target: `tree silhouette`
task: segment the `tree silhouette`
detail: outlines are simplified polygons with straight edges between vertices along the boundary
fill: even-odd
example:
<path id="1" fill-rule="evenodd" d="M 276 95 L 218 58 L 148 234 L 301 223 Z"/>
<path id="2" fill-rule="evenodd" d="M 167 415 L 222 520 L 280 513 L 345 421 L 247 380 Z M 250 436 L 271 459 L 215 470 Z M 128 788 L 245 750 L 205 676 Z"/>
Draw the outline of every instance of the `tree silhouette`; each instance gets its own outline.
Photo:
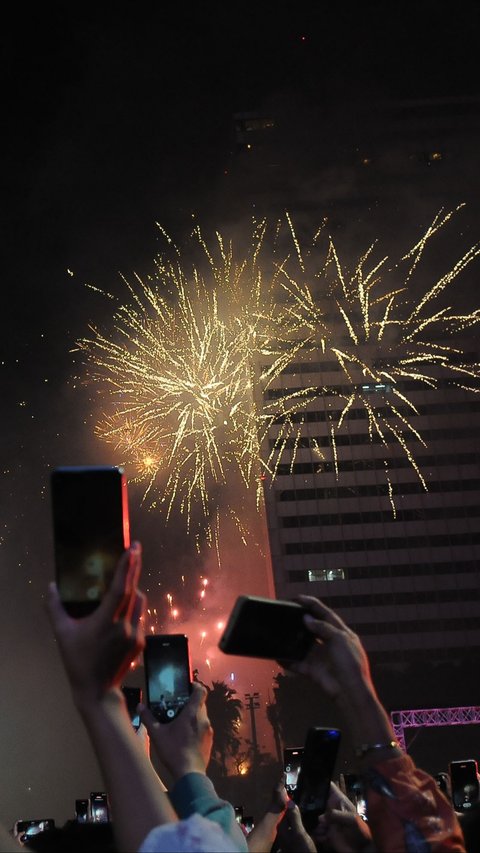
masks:
<path id="1" fill-rule="evenodd" d="M 236 690 L 230 687 L 223 681 L 212 681 L 212 686 L 205 685 L 208 691 L 206 702 L 207 711 L 214 733 L 212 754 L 213 758 L 219 765 L 224 775 L 228 774 L 227 761 L 229 757 L 235 758 L 240 748 L 241 742 L 239 731 L 242 720 L 242 711 L 243 705 L 240 699 L 236 698 Z"/>

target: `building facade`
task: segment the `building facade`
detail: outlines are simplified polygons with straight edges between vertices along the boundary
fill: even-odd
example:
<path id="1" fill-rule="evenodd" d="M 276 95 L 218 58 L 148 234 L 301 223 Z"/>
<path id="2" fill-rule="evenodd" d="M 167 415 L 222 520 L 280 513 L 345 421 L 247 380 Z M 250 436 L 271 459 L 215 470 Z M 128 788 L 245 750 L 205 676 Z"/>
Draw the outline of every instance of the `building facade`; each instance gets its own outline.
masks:
<path id="1" fill-rule="evenodd" d="M 418 414 L 403 410 L 413 429 L 403 428 L 403 436 L 418 469 L 418 473 L 404 449 L 394 438 L 386 449 L 378 434 L 370 434 L 367 412 L 359 394 L 346 415 L 332 445 L 332 426 L 337 427 L 345 403 L 338 395 L 351 393 L 338 362 L 326 362 L 319 350 L 292 365 L 265 394 L 268 400 L 296 389 L 317 386 L 323 390 L 298 417 L 300 433 L 284 451 L 275 478 L 265 482 L 265 496 L 276 596 L 289 599 L 301 592 L 317 596 L 334 608 L 361 637 L 374 663 L 398 664 L 421 660 L 438 661 L 462 658 L 467 650 L 480 650 L 480 395 L 452 386 L 453 375 L 444 370 L 435 389 L 418 382 L 399 383 L 400 389 L 414 405 Z M 388 423 L 389 411 L 385 404 L 390 388 L 363 382 L 362 393 Z M 280 422 L 271 427 L 268 444 L 272 446 L 282 426 Z M 465 360 L 478 361 L 478 353 L 469 347 Z M 297 447 L 292 465 L 293 442 Z"/>

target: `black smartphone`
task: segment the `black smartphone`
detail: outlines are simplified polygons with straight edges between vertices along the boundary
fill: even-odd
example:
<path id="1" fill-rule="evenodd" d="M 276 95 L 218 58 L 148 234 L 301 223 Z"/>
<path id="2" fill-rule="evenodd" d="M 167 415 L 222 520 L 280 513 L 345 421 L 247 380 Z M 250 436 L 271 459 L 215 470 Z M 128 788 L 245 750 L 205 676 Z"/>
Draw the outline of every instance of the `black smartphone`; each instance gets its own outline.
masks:
<path id="1" fill-rule="evenodd" d="M 365 784 L 362 776 L 356 773 L 349 772 L 345 772 L 340 775 L 343 780 L 343 785 L 345 794 L 355 807 L 357 814 L 365 821 L 367 821 Z"/>
<path id="2" fill-rule="evenodd" d="M 90 821 L 94 823 L 108 823 L 110 818 L 109 813 L 108 795 L 104 792 L 91 792 L 89 799 Z"/>
<path id="3" fill-rule="evenodd" d="M 285 748 L 283 751 L 285 787 L 286 790 L 291 796 L 297 787 L 298 777 L 302 756 L 304 751 L 303 747 L 299 747 L 295 748 Z"/>
<path id="4" fill-rule="evenodd" d="M 15 822 L 13 835 L 14 834 L 20 844 L 26 845 L 31 837 L 38 834 L 55 828 L 55 823 L 54 819 L 33 819 L 29 820 L 18 820 Z"/>
<path id="5" fill-rule="evenodd" d="M 146 687 L 147 705 L 156 718 L 163 723 L 171 722 L 180 712 L 190 697 L 192 686 L 192 678 L 188 639 L 186 635 L 180 634 L 166 634 L 162 635 L 147 635 L 143 654 L 144 660 Z"/>
<path id="6" fill-rule="evenodd" d="M 312 727 L 307 734 L 301 761 L 296 790 L 293 795 L 293 799 L 298 806 L 302 816 L 302 820 L 307 831 L 311 830 L 316 826 L 319 816 L 325 812 L 330 791 L 330 787 L 340 743 L 341 733 L 339 729 L 320 727 Z"/>
<path id="7" fill-rule="evenodd" d="M 455 810 L 460 811 L 465 811 L 471 809 L 479 800 L 479 778 L 477 761 L 474 759 L 451 761 L 449 765 L 449 771 L 451 783 L 451 792 L 452 800 Z"/>
<path id="8" fill-rule="evenodd" d="M 75 819 L 77 823 L 89 823 L 89 799 L 75 799 Z"/>
<path id="9" fill-rule="evenodd" d="M 304 624 L 303 617 L 306 611 L 301 605 L 295 602 L 277 600 L 245 595 L 238 597 L 230 615 L 224 631 L 218 645 L 221 650 L 227 654 L 289 662 L 303 659 L 314 642 L 314 637 Z"/>
<path id="10" fill-rule="evenodd" d="M 142 700 L 142 690 L 138 687 L 122 686 L 122 691 L 125 697 L 128 711 L 130 719 L 135 730 L 138 731 L 140 724 L 140 717 L 137 711 L 137 706 Z"/>
<path id="11" fill-rule="evenodd" d="M 51 472 L 51 503 L 52 507 L 56 580 L 63 605 L 71 616 L 82 617 L 94 611 L 101 601 L 112 580 L 118 561 L 124 551 L 130 544 L 129 520 L 126 477 L 122 468 L 110 466 L 58 467 Z"/>

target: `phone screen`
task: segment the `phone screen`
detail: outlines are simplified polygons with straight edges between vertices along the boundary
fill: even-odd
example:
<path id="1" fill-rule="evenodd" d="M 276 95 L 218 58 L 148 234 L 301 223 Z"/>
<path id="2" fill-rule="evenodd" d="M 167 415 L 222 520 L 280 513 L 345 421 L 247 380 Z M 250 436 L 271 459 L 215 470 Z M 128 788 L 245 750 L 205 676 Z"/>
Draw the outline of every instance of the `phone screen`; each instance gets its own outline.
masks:
<path id="1" fill-rule="evenodd" d="M 147 705 L 160 722 L 165 723 L 171 722 L 178 714 L 189 699 L 191 691 L 191 670 L 187 635 L 175 634 L 168 635 L 147 635 L 144 653 L 144 659 L 147 695 Z"/>
<path id="2" fill-rule="evenodd" d="M 87 467 L 53 469 L 51 476 L 51 493 L 53 520 L 56 578 L 61 599 L 67 612 L 76 617 L 87 615 L 97 607 L 110 584 L 119 559 L 126 548 L 130 546 L 127 488 L 123 469 L 114 467 Z"/>
<path id="3" fill-rule="evenodd" d="M 455 809 L 459 811 L 465 811 L 470 809 L 478 802 L 480 789 L 477 762 L 473 759 L 462 761 L 451 761 L 449 767 L 451 782 L 452 798 Z"/>
<path id="4" fill-rule="evenodd" d="M 239 596 L 231 613 L 224 632 L 219 642 L 219 648 L 225 653 L 281 661 L 301 660 L 314 642 L 314 638 L 303 623 L 304 608 L 295 602 L 281 601 L 253 596 Z"/>
<path id="5" fill-rule="evenodd" d="M 20 820 L 16 822 L 14 829 L 14 834 L 18 841 L 22 846 L 28 844 L 29 839 L 33 836 L 38 834 L 55 828 L 55 823 L 54 819 L 34 819 L 30 820 Z"/>
<path id="6" fill-rule="evenodd" d="M 284 759 L 285 789 L 290 795 L 297 789 L 298 778 L 303 752 L 303 748 L 285 748 L 283 753 Z"/>
<path id="7" fill-rule="evenodd" d="M 140 717 L 137 711 L 137 706 L 142 700 L 142 692 L 141 688 L 134 687 L 122 686 L 122 691 L 124 694 L 130 719 L 135 730 L 138 730 L 140 726 Z"/>
<path id="8" fill-rule="evenodd" d="M 102 792 L 91 792 L 90 797 L 90 810 L 91 822 L 98 823 L 105 823 L 109 822 L 109 817 L 108 798 L 106 793 Z"/>
<path id="9" fill-rule="evenodd" d="M 89 823 L 89 803 L 88 799 L 75 799 L 75 818 L 78 823 Z"/>
<path id="10" fill-rule="evenodd" d="M 339 747 L 341 734 L 340 730 L 320 727 L 314 727 L 308 731 L 298 777 L 297 787 L 293 797 L 298 806 L 301 813 L 303 822 L 307 831 L 315 827 L 319 816 L 325 812 L 330 790 L 330 786 Z"/>

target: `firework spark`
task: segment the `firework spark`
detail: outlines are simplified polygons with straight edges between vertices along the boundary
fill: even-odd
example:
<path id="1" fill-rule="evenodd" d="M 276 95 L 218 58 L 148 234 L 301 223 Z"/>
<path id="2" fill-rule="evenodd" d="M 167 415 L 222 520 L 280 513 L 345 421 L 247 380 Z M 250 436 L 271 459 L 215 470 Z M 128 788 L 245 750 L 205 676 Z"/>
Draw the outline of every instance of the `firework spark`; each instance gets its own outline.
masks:
<path id="1" fill-rule="evenodd" d="M 107 335 L 91 326 L 93 337 L 80 340 L 77 346 L 88 356 L 91 380 L 99 382 L 109 393 L 109 404 L 95 431 L 115 445 L 128 465 L 134 465 L 137 479 L 145 483 L 145 497 L 150 496 L 151 506 L 163 508 L 167 521 L 176 503 L 185 517 L 190 532 L 194 513 L 202 518 L 193 532 L 200 544 L 203 535 L 218 551 L 219 517 L 218 506 L 227 490 L 235 488 L 235 501 L 227 508 L 243 538 L 247 536 L 239 511 L 245 492 L 255 490 L 257 503 L 263 499 L 263 473 L 272 473 L 293 430 L 291 414 L 303 406 L 296 393 L 259 409 L 254 399 L 253 384 L 268 388 L 303 344 L 299 341 L 278 344 L 278 312 L 273 297 L 277 270 L 267 282 L 259 262 L 266 226 L 264 222 L 254 228 L 251 250 L 238 264 L 234 262 L 232 245 L 225 247 L 222 236 L 217 233 L 215 258 L 198 228 L 194 233 L 208 272 L 207 280 L 195 264 L 187 276 L 177 248 L 174 262 L 159 255 L 154 279 L 147 282 L 137 279 L 135 288 L 125 281 L 130 295 L 130 304 L 119 306 L 114 317 L 114 334 Z M 271 424 L 280 415 L 285 421 L 275 449 L 265 461 L 259 450 Z M 260 356 L 268 357 L 268 367 L 263 374 L 256 368 Z"/>
<path id="2" fill-rule="evenodd" d="M 412 435 L 425 447 L 425 441 L 411 418 L 419 413 L 406 390 L 438 387 L 444 374 L 450 386 L 479 393 L 480 363 L 474 363 L 456 346 L 451 345 L 449 339 L 480 321 L 480 308 L 468 314 L 459 314 L 450 307 L 435 308 L 435 301 L 464 269 L 480 254 L 480 243 L 475 244 L 451 268 L 418 297 L 412 297 L 419 289 L 409 286 L 428 241 L 449 222 L 455 211 L 444 213 L 441 209 L 420 240 L 392 267 L 387 266 L 388 256 L 374 260 L 374 243 L 360 258 L 351 273 L 342 265 L 332 238 L 328 237 L 325 261 L 313 272 L 314 287 L 310 286 L 305 276 L 299 280 L 282 267 L 280 283 L 287 296 L 285 312 L 290 320 L 291 335 L 302 339 L 327 362 L 335 360 L 342 376 L 339 387 L 319 387 L 316 393 L 337 396 L 344 403 L 334 421 L 330 423 L 330 437 L 335 470 L 338 478 L 336 437 L 354 404 L 365 409 L 370 440 L 376 435 L 386 450 L 395 444 L 400 447 L 426 490 L 427 485 L 406 438 Z M 317 260 L 313 251 L 321 233 L 319 229 L 306 253 L 295 243 L 302 269 L 307 270 L 304 258 Z M 389 288 L 383 277 L 398 279 L 401 264 L 409 265 L 400 285 Z M 387 458 L 384 458 L 384 469 L 392 510 L 396 514 Z"/>
<path id="3" fill-rule="evenodd" d="M 155 275 L 146 282 L 137 277 L 134 286 L 125 280 L 130 300 L 116 309 L 111 333 L 91 327 L 92 336 L 78 341 L 78 348 L 86 355 L 90 380 L 98 382 L 109 395 L 96 432 L 113 444 L 145 487 L 144 495 L 169 518 L 174 506 L 178 506 L 199 546 L 204 535 L 208 544 L 219 550 L 220 504 L 234 520 L 243 539 L 246 535 L 240 512 L 246 493 L 254 491 L 260 506 L 266 476 L 272 482 L 287 449 L 292 471 L 299 447 L 305 445 L 305 413 L 317 397 L 334 393 L 342 402 L 337 419 L 328 425 L 335 469 L 338 474 L 336 438 L 355 402 L 366 410 L 370 440 L 375 436 L 385 448 L 399 445 L 426 489 L 425 481 L 408 442 L 408 435 L 425 444 L 412 419 L 419 412 L 407 393 L 406 385 L 437 387 L 441 370 L 447 370 L 453 385 L 476 392 L 480 366 L 468 362 L 461 349 L 448 345 L 445 335 L 451 336 L 480 321 L 480 309 L 463 315 L 450 307 L 436 308 L 436 300 L 480 252 L 480 243 L 472 247 L 451 269 L 414 300 L 411 283 L 428 242 L 453 216 L 441 210 L 420 240 L 395 265 L 387 266 L 388 256 L 375 261 L 373 244 L 348 273 L 323 222 L 309 246 L 303 247 L 287 214 L 286 230 L 294 249 L 281 254 L 278 225 L 273 248 L 266 249 L 266 222 L 255 224 L 249 252 L 237 262 L 232 246 L 217 233 L 211 249 L 198 228 L 193 232 L 202 260 L 184 263 L 177 247 L 167 237 L 170 253 L 156 258 Z M 327 362 L 335 361 L 345 383 L 334 389 L 322 386 L 275 390 L 275 382 L 287 368 L 314 352 Z M 315 457 L 324 458 L 317 440 L 307 438 Z M 391 504 L 395 512 L 386 453 L 384 463 Z"/>

